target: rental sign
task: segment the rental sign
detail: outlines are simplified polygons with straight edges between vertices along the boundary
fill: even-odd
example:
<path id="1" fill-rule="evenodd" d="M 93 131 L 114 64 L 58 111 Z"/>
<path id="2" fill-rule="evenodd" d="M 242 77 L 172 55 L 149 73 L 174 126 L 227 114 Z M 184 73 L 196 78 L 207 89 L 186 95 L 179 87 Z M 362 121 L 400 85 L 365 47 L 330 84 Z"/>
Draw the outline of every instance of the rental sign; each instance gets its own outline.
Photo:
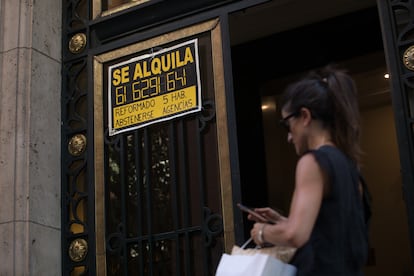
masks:
<path id="1" fill-rule="evenodd" d="M 109 135 L 113 135 L 139 128 L 158 122 L 200 111 L 201 107 L 201 92 L 197 38 L 157 52 L 136 57 L 126 61 L 110 66 L 108 72 L 108 117 Z"/>

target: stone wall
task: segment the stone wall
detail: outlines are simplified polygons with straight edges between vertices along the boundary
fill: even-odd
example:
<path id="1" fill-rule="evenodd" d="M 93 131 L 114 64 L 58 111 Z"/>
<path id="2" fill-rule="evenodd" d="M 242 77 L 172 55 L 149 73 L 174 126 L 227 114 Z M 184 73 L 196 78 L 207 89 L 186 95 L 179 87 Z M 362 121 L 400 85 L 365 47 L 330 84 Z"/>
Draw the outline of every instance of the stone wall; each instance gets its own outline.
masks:
<path id="1" fill-rule="evenodd" d="M 61 16 L 62 12 L 61 1 L 51 0 L 34 1 L 30 0 L 0 0 L 0 261 L 0 275 L 61 275 L 61 225 L 60 214 L 61 210 L 60 197 L 60 138 L 61 52 Z"/>

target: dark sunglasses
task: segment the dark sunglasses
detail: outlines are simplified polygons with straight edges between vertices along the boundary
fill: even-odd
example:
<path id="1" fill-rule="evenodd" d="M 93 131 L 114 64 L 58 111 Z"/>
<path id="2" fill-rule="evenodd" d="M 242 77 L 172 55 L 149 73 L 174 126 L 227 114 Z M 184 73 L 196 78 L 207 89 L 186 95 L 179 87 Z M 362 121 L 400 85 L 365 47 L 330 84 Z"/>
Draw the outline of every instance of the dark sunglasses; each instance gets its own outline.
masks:
<path id="1" fill-rule="evenodd" d="M 298 116 L 300 113 L 300 111 L 295 111 L 297 112 L 294 112 L 283 118 L 279 121 L 280 125 L 284 127 L 287 131 L 288 132 L 290 132 L 290 125 L 288 121 L 290 118 Z"/>

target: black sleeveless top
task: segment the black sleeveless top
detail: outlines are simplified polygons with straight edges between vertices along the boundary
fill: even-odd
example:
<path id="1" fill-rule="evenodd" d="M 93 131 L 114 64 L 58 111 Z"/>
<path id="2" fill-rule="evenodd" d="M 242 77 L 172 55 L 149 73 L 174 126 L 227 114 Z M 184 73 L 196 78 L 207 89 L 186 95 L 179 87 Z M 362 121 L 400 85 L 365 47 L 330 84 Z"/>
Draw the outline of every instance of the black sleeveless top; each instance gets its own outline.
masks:
<path id="1" fill-rule="evenodd" d="M 329 276 L 344 275 L 348 276 L 363 275 L 362 270 L 368 256 L 368 221 L 371 215 L 370 198 L 366 185 L 355 164 L 338 149 L 331 146 L 323 146 L 306 154 L 313 154 L 319 165 L 328 174 L 330 186 L 330 193 L 324 197 L 313 231 L 309 240 L 303 247 L 299 248 L 291 261 L 297 268 L 297 275 L 302 276 L 306 275 Z M 360 181 L 363 186 L 364 193 L 362 199 L 358 188 Z"/>

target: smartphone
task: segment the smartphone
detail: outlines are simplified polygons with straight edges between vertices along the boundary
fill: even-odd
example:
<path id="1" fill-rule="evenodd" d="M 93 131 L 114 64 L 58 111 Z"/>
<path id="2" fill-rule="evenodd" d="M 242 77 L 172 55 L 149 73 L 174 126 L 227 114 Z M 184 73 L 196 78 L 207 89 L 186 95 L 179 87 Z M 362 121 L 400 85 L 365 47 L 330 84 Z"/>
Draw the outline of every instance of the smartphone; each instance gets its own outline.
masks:
<path id="1" fill-rule="evenodd" d="M 264 217 L 258 213 L 256 212 L 252 209 L 240 203 L 237 203 L 237 205 L 241 210 L 250 214 L 253 216 L 260 222 L 274 224 L 274 222 L 268 220 Z"/>

